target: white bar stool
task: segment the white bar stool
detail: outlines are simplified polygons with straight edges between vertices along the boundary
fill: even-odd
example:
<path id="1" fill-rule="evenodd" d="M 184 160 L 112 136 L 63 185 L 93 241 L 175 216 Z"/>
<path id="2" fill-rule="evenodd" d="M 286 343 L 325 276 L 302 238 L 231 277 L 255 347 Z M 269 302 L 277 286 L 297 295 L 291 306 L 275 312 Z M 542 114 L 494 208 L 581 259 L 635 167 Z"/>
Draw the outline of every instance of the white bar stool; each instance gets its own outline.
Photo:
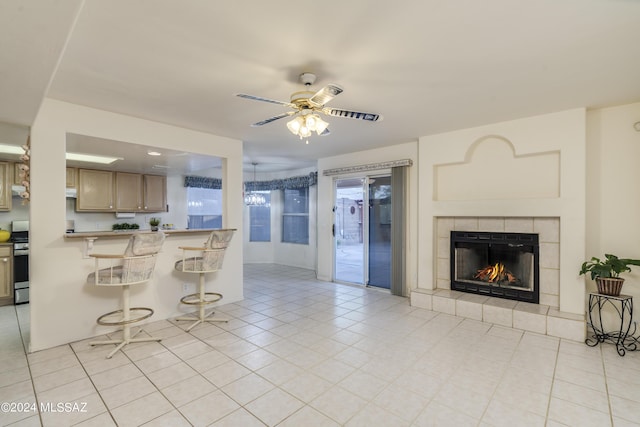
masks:
<path id="1" fill-rule="evenodd" d="M 165 239 L 164 233 L 160 232 L 135 234 L 131 236 L 127 247 L 123 255 L 105 254 L 90 254 L 95 260 L 95 271 L 88 276 L 87 283 L 102 286 L 121 287 L 122 309 L 106 313 L 97 319 L 98 325 L 111 326 L 122 326 L 123 334 L 122 339 L 89 342 L 91 346 L 100 345 L 117 344 L 116 348 L 107 355 L 108 359 L 127 344 L 138 342 L 158 341 L 162 339 L 152 337 L 134 338 L 143 329 L 131 334 L 131 324 L 144 320 L 153 315 L 153 309 L 145 307 L 130 307 L 130 286 L 145 283 L 150 279 L 154 270 L 157 256 Z M 110 264 L 105 268 L 100 268 L 101 265 Z"/>
<path id="2" fill-rule="evenodd" d="M 228 322 L 228 318 L 210 317 L 214 314 L 214 310 L 206 314 L 206 306 L 210 305 L 222 299 L 222 294 L 213 292 L 206 292 L 205 285 L 205 274 L 215 272 L 222 268 L 225 252 L 228 245 L 233 236 L 235 229 L 220 229 L 212 232 L 203 247 L 179 247 L 183 250 L 182 259 L 176 262 L 175 269 L 182 272 L 189 273 L 198 274 L 198 292 L 182 297 L 180 301 L 183 304 L 197 306 L 199 310 L 194 315 L 175 318 L 179 321 L 190 321 L 194 322 L 185 330 L 189 331 L 200 323 L 207 322 Z"/>

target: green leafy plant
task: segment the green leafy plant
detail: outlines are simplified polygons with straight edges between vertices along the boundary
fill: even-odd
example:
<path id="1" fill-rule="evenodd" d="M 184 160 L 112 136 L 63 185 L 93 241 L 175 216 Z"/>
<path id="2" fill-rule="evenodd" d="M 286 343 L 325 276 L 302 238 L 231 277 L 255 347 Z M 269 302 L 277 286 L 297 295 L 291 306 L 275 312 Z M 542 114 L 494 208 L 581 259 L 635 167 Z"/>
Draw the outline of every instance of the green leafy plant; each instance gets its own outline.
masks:
<path id="1" fill-rule="evenodd" d="M 631 271 L 630 265 L 640 266 L 640 260 L 622 258 L 609 254 L 605 254 L 605 259 L 603 260 L 593 256 L 590 261 L 586 261 L 581 265 L 580 275 L 589 273 L 592 279 L 600 278 L 619 278 L 621 273 Z"/>
<path id="2" fill-rule="evenodd" d="M 112 230 L 134 230 L 139 229 L 139 224 L 135 223 L 116 223 L 112 225 Z"/>
<path id="3" fill-rule="evenodd" d="M 160 223 L 160 218 L 155 217 L 151 217 L 149 221 L 150 226 L 152 226 L 157 227 Z"/>

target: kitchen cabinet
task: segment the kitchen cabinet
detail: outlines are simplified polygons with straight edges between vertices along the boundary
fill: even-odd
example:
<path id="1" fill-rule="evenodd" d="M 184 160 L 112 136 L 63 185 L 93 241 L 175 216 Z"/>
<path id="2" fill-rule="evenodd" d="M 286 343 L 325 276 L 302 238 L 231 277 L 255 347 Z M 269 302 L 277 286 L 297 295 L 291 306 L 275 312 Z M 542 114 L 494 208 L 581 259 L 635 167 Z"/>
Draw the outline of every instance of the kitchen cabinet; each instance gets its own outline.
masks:
<path id="1" fill-rule="evenodd" d="M 66 167 L 66 187 L 69 188 L 76 188 L 77 184 L 77 168 Z"/>
<path id="2" fill-rule="evenodd" d="M 12 260 L 12 245 L 7 245 L 5 246 L 0 246 L 0 305 L 7 305 L 13 303 L 13 291 L 12 268 L 13 263 Z"/>
<path id="3" fill-rule="evenodd" d="M 166 211 L 166 177 L 157 175 L 145 175 L 130 173 L 116 172 L 116 211 L 121 212 L 161 212 Z"/>
<path id="4" fill-rule="evenodd" d="M 76 211 L 103 212 L 111 212 L 115 211 L 114 204 L 114 173 L 110 171 L 83 169 L 78 169 L 78 183 L 76 205 Z"/>
<path id="5" fill-rule="evenodd" d="M 115 180 L 116 190 L 116 212 L 140 212 L 143 208 L 143 182 L 142 175 L 133 173 L 117 172 Z"/>
<path id="6" fill-rule="evenodd" d="M 12 207 L 12 203 L 11 186 L 13 182 L 14 174 L 14 164 L 7 162 L 0 162 L 0 211 L 10 211 Z"/>
<path id="7" fill-rule="evenodd" d="M 158 175 L 146 175 L 124 172 L 119 172 L 85 169 L 78 169 L 76 211 L 95 212 L 165 212 L 167 203 L 166 177 Z"/>
<path id="8" fill-rule="evenodd" d="M 164 212 L 167 210 L 166 177 L 158 175 L 143 175 L 144 191 L 143 197 L 144 201 L 144 212 Z"/>
<path id="9" fill-rule="evenodd" d="M 22 165 L 21 161 L 13 164 L 13 185 L 21 186 L 22 184 L 22 179 L 20 176 L 20 171 L 21 173 L 20 166 Z"/>

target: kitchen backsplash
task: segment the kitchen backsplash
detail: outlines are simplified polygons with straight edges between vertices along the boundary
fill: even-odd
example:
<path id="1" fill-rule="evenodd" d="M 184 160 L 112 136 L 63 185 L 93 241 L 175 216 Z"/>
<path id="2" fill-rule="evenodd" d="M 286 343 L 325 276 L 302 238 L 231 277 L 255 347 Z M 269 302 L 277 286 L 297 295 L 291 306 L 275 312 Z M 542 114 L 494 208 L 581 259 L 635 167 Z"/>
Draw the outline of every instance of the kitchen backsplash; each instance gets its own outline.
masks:
<path id="1" fill-rule="evenodd" d="M 29 220 L 29 204 L 27 203 L 23 204 L 24 200 L 19 197 L 12 197 L 12 210 L 7 212 L 0 212 L 0 228 L 4 230 L 11 230 L 11 222 L 17 220 Z"/>

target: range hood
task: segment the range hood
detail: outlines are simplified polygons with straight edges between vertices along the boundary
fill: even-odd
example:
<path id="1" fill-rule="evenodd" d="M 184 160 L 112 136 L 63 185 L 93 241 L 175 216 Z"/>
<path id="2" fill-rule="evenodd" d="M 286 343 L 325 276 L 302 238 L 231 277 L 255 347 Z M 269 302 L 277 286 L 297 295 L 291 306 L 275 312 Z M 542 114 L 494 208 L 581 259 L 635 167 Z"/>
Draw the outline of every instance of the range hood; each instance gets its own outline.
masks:
<path id="1" fill-rule="evenodd" d="M 25 191 L 25 187 L 20 185 L 12 185 L 11 188 L 11 193 L 13 197 L 20 197 L 20 194 Z"/>
<path id="2" fill-rule="evenodd" d="M 25 191 L 25 187 L 24 186 L 16 185 L 12 185 L 11 188 L 11 192 L 13 197 L 20 197 L 21 193 Z M 66 188 L 65 192 L 66 198 L 77 198 L 77 189 L 75 188 Z"/>

